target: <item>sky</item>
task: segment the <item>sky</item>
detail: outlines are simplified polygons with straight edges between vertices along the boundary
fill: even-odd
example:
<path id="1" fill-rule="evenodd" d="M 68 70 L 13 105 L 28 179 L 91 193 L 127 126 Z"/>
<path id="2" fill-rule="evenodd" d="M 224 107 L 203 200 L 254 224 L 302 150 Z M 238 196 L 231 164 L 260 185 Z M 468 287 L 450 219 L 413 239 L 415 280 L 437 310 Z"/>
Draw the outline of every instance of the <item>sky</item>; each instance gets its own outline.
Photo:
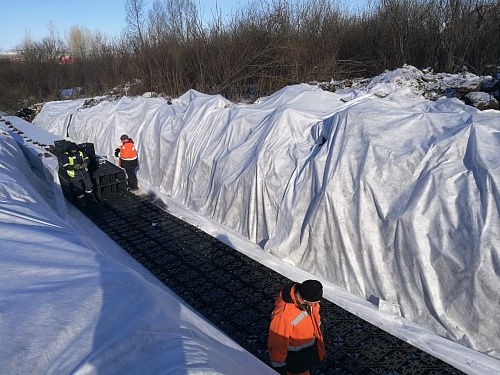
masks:
<path id="1" fill-rule="evenodd" d="M 220 373 L 241 373 L 241 364 L 252 373 L 262 373 L 259 363 L 181 303 L 171 291 L 152 277 L 64 200 L 58 184 L 57 160 L 40 156 L 46 151 L 38 145 L 67 137 L 76 143 L 93 142 L 97 154 L 112 157 L 117 140 L 124 132 L 134 139 L 139 151 L 140 166 L 138 173 L 140 192 L 152 192 L 162 199 L 171 212 L 217 238 L 227 238 L 232 247 L 293 280 L 318 279 L 324 284 L 324 298 L 469 374 L 498 374 L 500 337 L 497 319 L 500 315 L 499 240 L 500 224 L 497 188 L 500 184 L 499 145 L 500 111 L 480 111 L 452 97 L 429 101 L 422 96 L 422 84 L 447 87 L 457 82 L 472 84 L 481 78 L 471 75 L 429 75 L 409 66 L 374 77 L 368 85 L 354 82 L 352 88 L 329 93 L 314 85 L 291 85 L 252 104 L 232 103 L 217 95 L 207 95 L 191 90 L 169 102 L 149 96 L 97 99 L 94 107 L 84 108 L 85 99 L 46 103 L 31 125 L 18 117 L 6 117 L 22 134 L 13 132 L 0 120 L 0 289 L 3 315 L 0 336 L 17 338 L 0 343 L 0 371 L 38 369 L 37 373 L 70 373 L 64 369 L 116 368 L 116 357 L 126 352 L 129 365 L 166 366 L 165 359 L 176 358 L 179 369 L 195 368 Z M 137 310 L 123 303 L 137 294 L 157 308 Z M 398 307 L 401 314 L 381 310 L 369 302 L 371 295 Z M 116 308 L 126 311 L 115 327 L 105 316 Z M 159 333 L 153 339 L 140 336 L 145 327 Z M 111 345 L 116 336 L 127 346 Z M 144 356 L 161 349 L 162 355 Z"/>
<path id="2" fill-rule="evenodd" d="M 39 40 L 49 35 L 49 25 L 53 25 L 59 36 L 63 39 L 72 26 L 82 26 L 92 31 L 99 31 L 106 34 L 112 38 L 119 35 L 126 25 L 125 0 L 87 0 L 83 2 L 75 0 L 48 0 L 43 2 L 43 7 L 38 0 L 22 0 L 18 1 L 0 0 L 0 8 L 2 12 L 2 17 L 10 22 L 5 22 L 0 25 L 0 50 L 9 50 L 20 44 L 27 33 L 35 40 Z M 217 8 L 224 12 L 229 13 L 234 5 L 239 3 L 229 0 L 202 0 L 199 4 L 208 14 Z"/>
<path id="3" fill-rule="evenodd" d="M 83 2 L 74 0 L 47 0 L 42 3 L 36 0 L 22 0 L 18 1 L 0 0 L 0 7 L 4 21 L 0 26 L 0 49 L 9 50 L 19 45 L 27 34 L 37 41 L 49 35 L 49 25 L 52 24 L 60 37 L 64 39 L 66 34 L 74 25 L 83 26 L 92 31 L 100 31 L 107 34 L 111 37 L 119 34 L 125 24 L 125 13 L 124 0 L 108 0 L 104 1 L 94 0 L 87 0 Z"/>
<path id="4" fill-rule="evenodd" d="M 63 40 L 73 25 L 84 27 L 94 32 L 99 31 L 112 38 L 119 35 L 126 25 L 125 0 L 87 0 L 83 1 L 71 0 L 44 0 L 42 4 L 39 0 L 21 0 L 17 1 L 5 0 L 0 0 L 0 8 L 4 22 L 0 23 L 0 50 L 10 50 L 21 44 L 27 33 L 36 41 L 50 35 L 49 31 L 52 27 Z M 221 11 L 223 15 L 230 14 L 233 8 L 247 3 L 247 1 L 217 0 L 201 0 L 197 3 L 204 14 L 208 17 L 217 9 Z M 355 3 L 363 3 L 365 0 L 359 0 Z M 146 2 L 151 4 L 152 0 Z"/>

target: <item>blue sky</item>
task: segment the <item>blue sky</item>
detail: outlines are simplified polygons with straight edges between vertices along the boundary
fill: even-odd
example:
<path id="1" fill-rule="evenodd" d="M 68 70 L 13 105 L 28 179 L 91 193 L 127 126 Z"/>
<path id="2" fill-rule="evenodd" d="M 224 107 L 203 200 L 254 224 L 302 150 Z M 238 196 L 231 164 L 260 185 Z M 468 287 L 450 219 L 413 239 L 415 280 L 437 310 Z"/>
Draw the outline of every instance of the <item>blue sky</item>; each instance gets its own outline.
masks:
<path id="1" fill-rule="evenodd" d="M 125 0 L 67 0 L 63 1 L 59 0 L 20 0 L 16 1 L 6 0 L 0 0 L 0 7 L 2 14 L 2 21 L 0 25 L 0 49 L 5 50 L 13 48 L 21 43 L 27 33 L 36 41 L 40 40 L 44 37 L 49 35 L 49 24 L 52 23 L 59 36 L 64 39 L 66 33 L 73 25 L 83 26 L 93 31 L 98 30 L 111 36 L 117 35 L 125 25 Z"/>
<path id="2" fill-rule="evenodd" d="M 10 50 L 19 45 L 28 33 L 33 40 L 38 41 L 49 35 L 49 25 L 52 24 L 55 31 L 63 39 L 72 26 L 81 26 L 93 31 L 99 31 L 111 37 L 118 36 L 125 26 L 125 0 L 42 0 L 0 0 L 0 10 L 2 18 L 0 25 L 0 50 Z M 216 7 L 222 11 L 224 15 L 230 13 L 232 8 L 250 2 L 246 0 L 239 1 L 229 0 L 198 0 L 199 7 L 208 17 Z M 152 3 L 152 0 L 147 0 L 147 3 Z M 356 2 L 364 2 L 364 0 L 359 0 Z"/>
<path id="3" fill-rule="evenodd" d="M 19 0 L 15 1 L 9 0 L 0 0 L 0 10 L 2 18 L 0 25 L 0 50 L 9 50 L 20 44 L 27 33 L 36 41 L 40 40 L 44 37 L 49 35 L 49 23 L 53 25 L 59 36 L 64 39 L 66 33 L 75 25 L 85 27 L 92 31 L 100 31 L 111 37 L 117 36 L 126 25 L 125 18 L 125 0 L 42 0 Z M 240 4 L 240 1 L 222 0 L 198 0 L 199 7 L 205 14 L 210 15 L 212 9 L 218 8 L 225 12 L 229 13 L 233 6 Z M 146 0 L 149 5 L 153 0 Z"/>

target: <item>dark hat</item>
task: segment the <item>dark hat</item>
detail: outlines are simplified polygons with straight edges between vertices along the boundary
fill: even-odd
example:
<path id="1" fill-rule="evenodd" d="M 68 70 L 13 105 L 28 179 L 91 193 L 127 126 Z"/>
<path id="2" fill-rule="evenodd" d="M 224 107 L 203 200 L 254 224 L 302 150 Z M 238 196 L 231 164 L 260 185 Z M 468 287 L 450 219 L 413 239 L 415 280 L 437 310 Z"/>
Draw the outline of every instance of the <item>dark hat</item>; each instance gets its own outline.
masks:
<path id="1" fill-rule="evenodd" d="M 72 142 L 68 144 L 67 150 L 77 150 L 78 148 L 77 144 L 73 142 Z"/>
<path id="2" fill-rule="evenodd" d="M 120 137 L 120 140 L 125 140 L 129 139 L 128 135 L 124 134 Z"/>
<path id="3" fill-rule="evenodd" d="M 305 280 L 299 287 L 299 291 L 300 295 L 305 301 L 312 302 L 318 302 L 322 298 L 323 290 L 323 286 L 319 281 L 315 280 Z"/>

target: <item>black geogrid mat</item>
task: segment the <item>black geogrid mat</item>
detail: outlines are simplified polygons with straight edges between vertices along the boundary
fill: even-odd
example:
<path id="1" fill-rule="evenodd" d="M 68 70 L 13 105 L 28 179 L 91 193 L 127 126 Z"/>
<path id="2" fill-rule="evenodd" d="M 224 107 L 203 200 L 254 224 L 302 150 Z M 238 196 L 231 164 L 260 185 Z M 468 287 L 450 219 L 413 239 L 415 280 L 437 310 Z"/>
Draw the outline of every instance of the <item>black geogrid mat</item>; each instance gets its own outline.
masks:
<path id="1" fill-rule="evenodd" d="M 243 347 L 265 363 L 269 363 L 267 352 L 267 339 L 269 320 L 277 294 L 281 287 L 290 280 L 240 253 L 200 230 L 167 213 L 149 197 L 126 193 L 110 197 L 98 203 L 92 202 L 81 209 L 91 220 L 140 263 L 208 320 L 225 332 Z M 462 372 L 368 323 L 328 301 L 323 300 L 321 306 L 322 323 L 328 360 L 317 367 L 310 374 L 462 374 Z"/>

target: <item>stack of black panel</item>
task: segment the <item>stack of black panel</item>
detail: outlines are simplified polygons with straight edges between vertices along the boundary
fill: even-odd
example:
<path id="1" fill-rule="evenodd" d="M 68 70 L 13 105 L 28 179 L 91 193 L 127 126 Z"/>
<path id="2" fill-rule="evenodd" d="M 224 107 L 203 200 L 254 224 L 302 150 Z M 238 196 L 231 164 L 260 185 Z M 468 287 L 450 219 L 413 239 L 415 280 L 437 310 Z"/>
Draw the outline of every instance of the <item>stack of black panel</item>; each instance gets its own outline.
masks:
<path id="1" fill-rule="evenodd" d="M 106 160 L 105 162 L 97 165 L 96 171 L 91 175 L 94 183 L 94 191 L 98 198 L 125 192 L 127 191 L 127 181 L 125 171 L 121 168 Z"/>

